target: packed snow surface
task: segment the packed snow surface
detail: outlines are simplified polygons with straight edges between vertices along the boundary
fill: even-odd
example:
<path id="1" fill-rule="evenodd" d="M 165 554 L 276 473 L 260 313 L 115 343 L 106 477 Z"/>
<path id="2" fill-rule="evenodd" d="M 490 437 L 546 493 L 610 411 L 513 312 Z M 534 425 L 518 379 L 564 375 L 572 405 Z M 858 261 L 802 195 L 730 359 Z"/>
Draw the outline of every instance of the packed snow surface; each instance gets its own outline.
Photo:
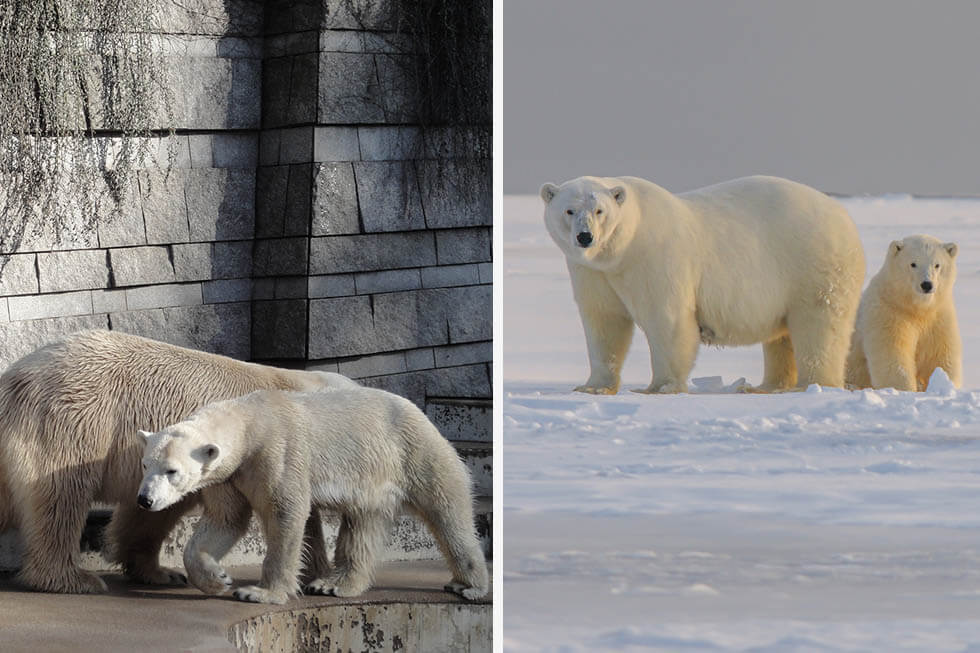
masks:
<path id="1" fill-rule="evenodd" d="M 675 650 L 679 651 L 980 651 L 980 286 L 980 200 L 891 197 L 842 199 L 858 225 L 868 260 L 868 280 L 881 266 L 889 241 L 922 232 L 959 244 L 956 301 L 964 344 L 964 388 L 956 390 L 941 369 L 935 372 L 923 394 L 878 390 L 849 391 L 813 386 L 802 392 L 769 395 L 735 394 L 742 382 L 759 383 L 762 373 L 761 346 L 725 349 L 702 347 L 687 395 L 649 396 L 628 391 L 649 384 L 650 368 L 645 338 L 636 333 L 619 395 L 598 397 L 570 391 L 588 377 L 585 343 L 562 256 L 543 228 L 540 199 L 514 195 L 504 201 L 504 516 L 504 644 L 511 651 Z"/>

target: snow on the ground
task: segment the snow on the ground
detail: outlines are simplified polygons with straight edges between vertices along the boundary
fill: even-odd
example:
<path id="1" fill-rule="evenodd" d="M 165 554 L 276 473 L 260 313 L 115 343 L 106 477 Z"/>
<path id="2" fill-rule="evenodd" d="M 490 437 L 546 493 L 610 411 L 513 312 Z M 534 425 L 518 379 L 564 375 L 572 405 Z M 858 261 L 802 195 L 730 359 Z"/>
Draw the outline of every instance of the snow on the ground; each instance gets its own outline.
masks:
<path id="1" fill-rule="evenodd" d="M 733 394 L 741 377 L 758 384 L 762 371 L 761 347 L 701 349 L 688 395 L 652 396 L 628 392 L 650 383 L 646 342 L 638 333 L 625 367 L 623 390 L 615 397 L 599 397 L 570 392 L 589 376 L 584 341 L 562 256 L 543 229 L 540 199 L 515 195 L 504 201 L 504 425 L 504 641 L 506 650 L 823 651 L 980 651 L 980 211 L 980 200 L 889 197 L 843 199 L 859 227 L 871 276 L 880 267 L 889 241 L 920 232 L 960 244 L 956 298 L 964 344 L 964 387 L 957 392 L 940 370 L 926 392 L 849 391 L 814 387 L 805 392 L 765 395 Z"/>

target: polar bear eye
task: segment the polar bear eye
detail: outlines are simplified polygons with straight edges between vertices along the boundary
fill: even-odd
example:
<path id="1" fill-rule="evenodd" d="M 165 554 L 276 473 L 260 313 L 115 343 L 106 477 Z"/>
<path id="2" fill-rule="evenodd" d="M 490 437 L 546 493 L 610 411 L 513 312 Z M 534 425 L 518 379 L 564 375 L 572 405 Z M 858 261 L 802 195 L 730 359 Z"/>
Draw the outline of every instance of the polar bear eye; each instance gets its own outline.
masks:
<path id="1" fill-rule="evenodd" d="M 910 264 L 912 268 L 916 268 L 917 266 L 917 264 L 913 262 L 913 263 Z"/>
<path id="2" fill-rule="evenodd" d="M 602 215 L 603 211 L 600 209 L 599 208 L 596 212 L 597 215 Z"/>
<path id="3" fill-rule="evenodd" d="M 174 476 L 177 472 L 177 470 L 175 469 L 169 469 L 165 471 L 168 476 Z"/>
<path id="4" fill-rule="evenodd" d="M 570 209 L 568 209 L 567 211 L 566 209 L 566 214 L 570 216 L 573 215 L 574 215 L 574 211 Z"/>
<path id="5" fill-rule="evenodd" d="M 939 265 L 938 263 L 934 265 L 935 270 L 940 268 L 940 263 Z"/>

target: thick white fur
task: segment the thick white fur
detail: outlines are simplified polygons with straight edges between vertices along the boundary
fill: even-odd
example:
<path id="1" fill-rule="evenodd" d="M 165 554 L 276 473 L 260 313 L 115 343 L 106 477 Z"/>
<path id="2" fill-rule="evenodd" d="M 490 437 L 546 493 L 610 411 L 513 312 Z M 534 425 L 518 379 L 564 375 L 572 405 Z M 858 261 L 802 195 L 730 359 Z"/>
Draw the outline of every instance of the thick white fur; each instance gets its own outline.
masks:
<path id="1" fill-rule="evenodd" d="M 652 381 L 645 392 L 684 392 L 701 342 L 717 345 L 746 345 L 763 342 L 766 370 L 761 390 L 770 391 L 817 383 L 829 386 L 843 386 L 845 361 L 864 276 L 864 255 L 855 225 L 841 204 L 808 186 L 773 177 L 755 176 L 727 182 L 676 195 L 644 179 L 582 177 L 557 186 L 545 183 L 540 192 L 546 203 L 545 222 L 550 234 L 565 255 L 586 338 L 591 370 L 590 378 L 577 391 L 606 394 L 616 393 L 635 322 L 646 335 L 651 355 Z M 592 243 L 583 248 L 575 239 L 583 230 L 592 234 Z"/>
<path id="2" fill-rule="evenodd" d="M 117 332 L 97 330 L 77 333 L 45 346 L 12 364 L 0 378 L 0 531 L 19 526 L 24 540 L 24 558 L 19 580 L 35 590 L 84 594 L 106 590 L 100 577 L 79 568 L 79 540 L 91 502 L 119 503 L 107 533 L 109 559 L 121 563 L 129 576 L 142 583 L 182 582 L 182 575 L 159 567 L 158 556 L 161 544 L 179 517 L 197 501 L 196 496 L 163 513 L 139 512 L 134 499 L 139 483 L 143 440 L 137 436 L 137 429 L 157 429 L 179 420 L 208 402 L 238 396 L 260 388 L 307 389 L 356 384 L 340 375 L 280 369 L 238 361 Z"/>
<path id="3" fill-rule="evenodd" d="M 219 593 L 230 587 L 230 579 L 218 563 L 245 531 L 251 511 L 257 512 L 269 545 L 259 585 L 236 589 L 234 597 L 246 601 L 282 603 L 297 592 L 302 543 L 308 516 L 322 508 L 339 512 L 342 518 L 333 567 L 306 583 L 307 592 L 355 597 L 370 587 L 377 557 L 398 511 L 405 506 L 423 518 L 438 541 L 452 571 L 454 580 L 446 588 L 472 600 L 485 595 L 489 588 L 488 572 L 474 528 L 470 475 L 453 448 L 412 402 L 381 390 L 361 388 L 302 393 L 265 390 L 207 406 L 184 421 L 149 436 L 143 461 L 146 472 L 139 492 L 155 511 L 203 488 L 204 514 L 184 552 L 184 564 L 191 582 L 207 593 Z M 327 561 L 326 550 L 321 546 L 311 554 Z"/>
<path id="4" fill-rule="evenodd" d="M 855 387 L 893 388 L 909 391 L 924 390 L 936 366 L 944 369 L 956 387 L 960 387 L 962 379 L 961 358 L 962 350 L 953 297 L 953 288 L 956 277 L 956 243 L 944 243 L 929 235 L 914 235 L 891 243 L 882 268 L 871 280 L 862 298 L 847 363 L 847 383 Z M 921 285 L 925 280 L 934 285 L 930 293 L 923 292 Z"/>

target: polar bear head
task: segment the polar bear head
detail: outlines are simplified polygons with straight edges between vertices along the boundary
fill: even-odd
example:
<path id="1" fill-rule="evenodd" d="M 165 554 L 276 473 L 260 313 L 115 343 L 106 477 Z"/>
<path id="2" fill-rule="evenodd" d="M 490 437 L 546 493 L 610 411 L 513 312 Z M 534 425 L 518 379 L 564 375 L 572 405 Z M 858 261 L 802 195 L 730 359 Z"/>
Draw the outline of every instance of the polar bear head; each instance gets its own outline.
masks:
<path id="1" fill-rule="evenodd" d="M 624 205 L 627 201 L 628 193 L 624 185 L 606 183 L 612 180 L 589 177 L 581 177 L 559 185 L 547 183 L 541 187 L 540 194 L 546 205 L 545 222 L 550 235 L 570 260 L 593 267 L 601 267 L 604 260 L 614 256 L 623 240 L 631 235 L 631 229 L 623 229 Z"/>
<path id="2" fill-rule="evenodd" d="M 142 459 L 143 477 L 137 499 L 138 506 L 151 511 L 162 510 L 174 504 L 186 495 L 224 479 L 215 477 L 214 471 L 222 457 L 222 447 L 210 440 L 198 425 L 191 421 L 184 421 L 155 433 L 139 431 L 145 440 L 144 454 Z"/>
<path id="3" fill-rule="evenodd" d="M 943 243 L 930 235 L 915 235 L 890 243 L 886 263 L 889 281 L 896 295 L 904 300 L 922 303 L 932 303 L 935 297 L 950 293 L 956 278 L 955 258 L 958 250 L 957 244 L 950 242 Z"/>

